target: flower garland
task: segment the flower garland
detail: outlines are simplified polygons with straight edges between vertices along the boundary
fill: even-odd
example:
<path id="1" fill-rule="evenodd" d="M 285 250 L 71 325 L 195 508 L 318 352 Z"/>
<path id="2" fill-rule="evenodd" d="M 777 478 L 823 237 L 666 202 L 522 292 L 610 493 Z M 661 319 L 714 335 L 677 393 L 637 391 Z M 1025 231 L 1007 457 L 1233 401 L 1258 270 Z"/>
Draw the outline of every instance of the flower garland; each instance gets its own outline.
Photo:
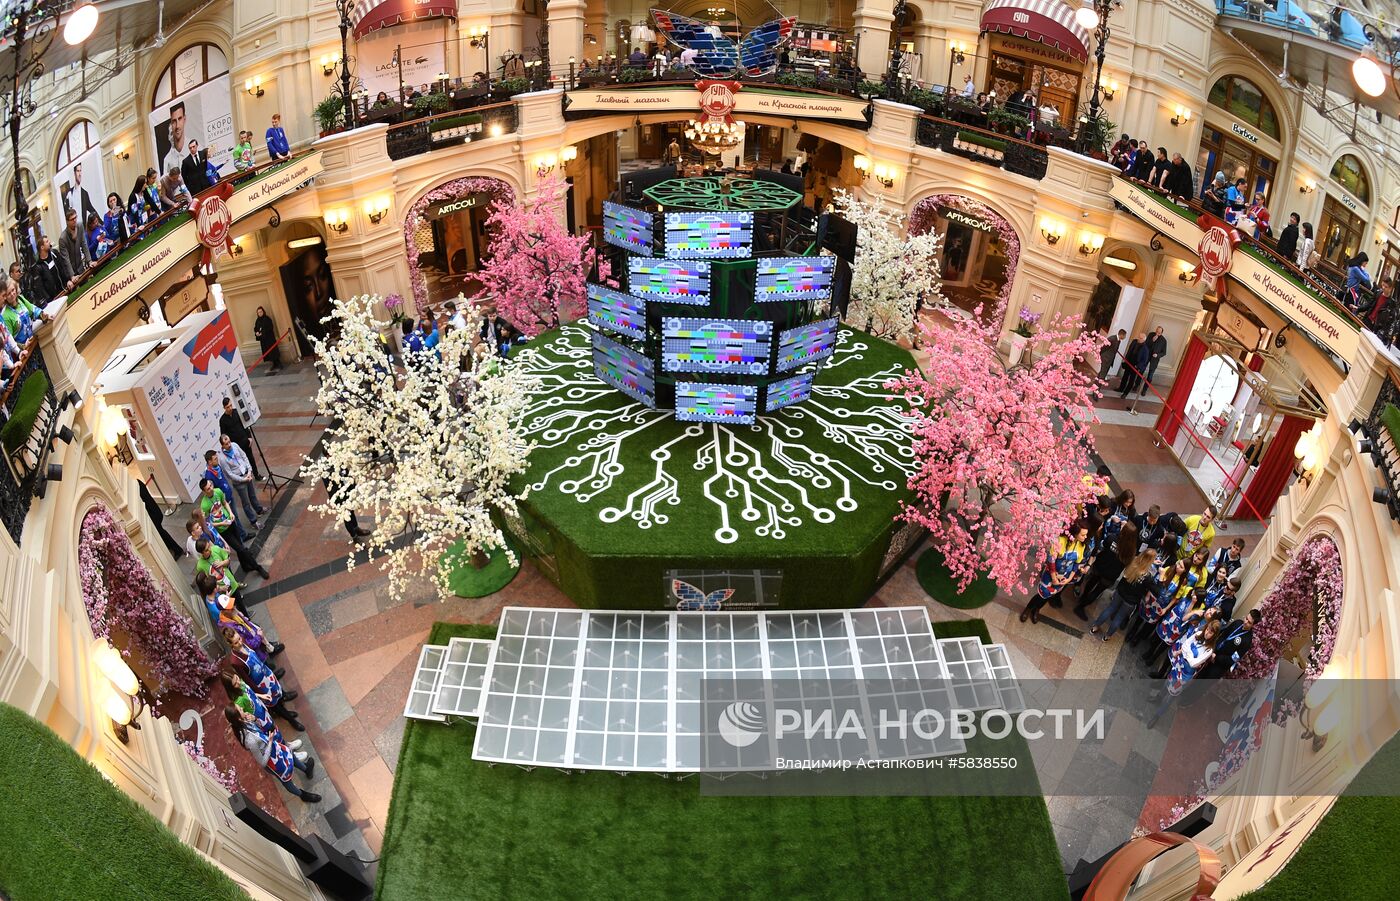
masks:
<path id="1" fill-rule="evenodd" d="M 1010 298 L 1021 249 L 1021 242 L 1015 230 L 1003 216 L 984 203 L 959 194 L 936 194 L 924 198 L 915 205 L 909 217 L 909 229 L 911 234 L 921 234 L 931 229 L 939 206 L 947 207 L 987 221 L 1000 240 L 1007 255 L 1006 280 L 997 297 L 998 320 L 1002 317 Z"/>
<path id="2" fill-rule="evenodd" d="M 235 769 L 223 770 L 211 759 L 204 754 L 202 738 L 198 741 L 180 740 L 179 743 L 191 759 L 211 778 L 219 784 L 230 794 L 237 794 L 241 790 Z"/>
<path id="3" fill-rule="evenodd" d="M 504 180 L 488 177 L 463 177 L 446 182 L 431 190 L 412 205 L 404 222 L 404 233 L 411 284 L 416 308 L 422 309 L 427 301 L 427 281 L 419 266 L 419 251 L 414 240 L 414 232 L 427 207 L 438 201 L 458 198 L 475 193 L 487 193 L 493 195 L 492 203 L 514 204 L 515 192 Z"/>
<path id="4" fill-rule="evenodd" d="M 138 656 L 160 683 L 156 694 L 171 691 L 202 699 L 208 695 L 206 680 L 218 673 L 214 664 L 203 651 L 187 619 L 175 610 L 169 592 L 159 584 L 137 555 L 126 534 L 106 507 L 96 506 L 86 514 L 82 524 L 78 549 L 80 589 L 95 637 L 106 638 L 114 627 L 130 636 L 132 646 L 121 651 L 125 657 Z"/>
<path id="5" fill-rule="evenodd" d="M 1329 536 L 1315 535 L 1299 547 L 1258 607 L 1262 618 L 1254 630 L 1255 637 L 1250 650 L 1231 674 L 1231 679 L 1254 680 L 1270 678 L 1283 650 L 1305 626 L 1313 626 L 1314 634 L 1304 669 L 1304 692 L 1320 675 L 1333 655 L 1341 611 L 1343 576 L 1340 555 L 1336 545 Z M 1246 763 L 1254 748 L 1242 742 L 1239 747 L 1222 758 L 1210 778 L 1197 784 L 1191 794 L 1170 809 L 1158 826 L 1164 829 L 1178 821 L 1218 789 Z M 1275 698 L 1272 721 L 1279 724 L 1299 712 L 1299 702 Z"/>

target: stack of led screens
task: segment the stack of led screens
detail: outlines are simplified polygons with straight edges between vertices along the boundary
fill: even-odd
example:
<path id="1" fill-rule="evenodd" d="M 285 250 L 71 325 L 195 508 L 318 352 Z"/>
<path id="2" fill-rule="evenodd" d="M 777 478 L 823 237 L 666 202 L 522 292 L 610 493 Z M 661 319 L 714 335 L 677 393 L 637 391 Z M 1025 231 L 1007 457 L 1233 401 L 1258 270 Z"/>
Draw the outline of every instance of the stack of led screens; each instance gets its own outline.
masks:
<path id="1" fill-rule="evenodd" d="M 772 323 L 762 320 L 722 320 L 669 317 L 663 320 L 662 367 L 664 371 L 764 375 L 768 368 Z"/>
<path id="2" fill-rule="evenodd" d="M 648 254 L 652 252 L 653 242 L 653 214 L 647 211 L 607 201 L 603 202 L 603 228 L 604 240 L 608 243 L 630 251 Z"/>
<path id="3" fill-rule="evenodd" d="M 586 286 L 588 303 L 588 320 L 596 326 L 634 338 L 644 338 L 646 328 L 645 301 L 633 296 L 589 282 Z"/>
<path id="4" fill-rule="evenodd" d="M 450 640 L 442 669 L 442 674 L 433 705 L 433 712 L 444 715 L 473 717 L 478 716 L 486 674 L 494 641 L 455 637 Z"/>
<path id="5" fill-rule="evenodd" d="M 762 257 L 757 260 L 755 284 L 755 300 L 759 302 L 773 302 L 795 300 L 822 300 L 830 298 L 836 257 L 827 255 L 803 257 Z"/>
<path id="6" fill-rule="evenodd" d="M 1012 714 L 1022 712 L 1025 708 L 1024 695 L 1014 673 L 1007 648 L 1001 644 L 989 644 L 984 647 L 992 676 L 1000 695 L 1000 708 Z"/>
<path id="7" fill-rule="evenodd" d="M 420 656 L 412 680 L 404 713 L 404 717 L 442 722 L 446 720 L 446 715 L 434 712 L 433 708 L 439 684 L 443 674 L 444 661 L 448 650 L 447 646 L 424 645 L 420 651 Z"/>
<path id="8" fill-rule="evenodd" d="M 666 213 L 664 218 L 666 233 L 665 257 L 686 259 L 741 258 L 750 256 L 753 240 L 753 213 L 745 211 L 726 211 L 699 213 Z"/>
<path id="9" fill-rule="evenodd" d="M 656 401 L 652 361 L 641 354 L 595 331 L 592 335 L 593 360 L 595 373 L 600 379 L 648 407 L 655 407 Z"/>
<path id="10" fill-rule="evenodd" d="M 688 421 L 752 424 L 757 417 L 757 388 L 753 386 L 688 382 L 676 382 L 676 398 L 675 415 L 677 420 Z"/>
<path id="11" fill-rule="evenodd" d="M 776 370 L 782 373 L 804 364 L 828 357 L 834 352 L 837 329 L 837 319 L 833 317 L 780 332 Z"/>
<path id="12" fill-rule="evenodd" d="M 768 386 L 765 407 L 766 412 L 773 412 L 789 405 L 805 401 L 810 395 L 816 374 L 814 371 L 801 374 L 774 382 Z"/>
<path id="13" fill-rule="evenodd" d="M 629 291 L 635 296 L 646 300 L 695 305 L 705 305 L 709 303 L 710 287 L 710 262 L 700 260 L 673 260 L 643 257 L 629 257 Z"/>
<path id="14" fill-rule="evenodd" d="M 980 642 L 974 637 L 939 640 L 940 655 L 944 661 L 957 708 L 967 710 L 988 710 L 1000 706 L 1001 697 L 992 675 L 987 656 Z"/>

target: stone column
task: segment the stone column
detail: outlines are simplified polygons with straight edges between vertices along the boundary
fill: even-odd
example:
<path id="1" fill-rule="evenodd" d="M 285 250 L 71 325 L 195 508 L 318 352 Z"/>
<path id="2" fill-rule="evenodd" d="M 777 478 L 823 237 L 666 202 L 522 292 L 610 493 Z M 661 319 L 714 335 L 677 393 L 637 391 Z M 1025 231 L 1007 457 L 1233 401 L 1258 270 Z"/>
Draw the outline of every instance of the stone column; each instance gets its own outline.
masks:
<path id="1" fill-rule="evenodd" d="M 894 18 L 893 13 L 894 0 L 861 0 L 856 7 L 853 19 L 854 24 L 853 33 L 858 36 L 857 65 L 868 79 L 878 81 L 883 77 L 888 64 Z"/>

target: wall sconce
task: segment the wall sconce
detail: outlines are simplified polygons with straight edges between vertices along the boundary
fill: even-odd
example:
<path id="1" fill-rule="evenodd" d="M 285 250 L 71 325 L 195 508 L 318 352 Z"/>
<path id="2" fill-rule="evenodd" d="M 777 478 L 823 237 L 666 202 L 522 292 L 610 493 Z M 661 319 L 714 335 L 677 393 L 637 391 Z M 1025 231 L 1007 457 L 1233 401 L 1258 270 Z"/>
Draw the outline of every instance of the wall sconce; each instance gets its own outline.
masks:
<path id="1" fill-rule="evenodd" d="M 113 151 L 113 155 L 114 157 L 125 161 L 130 159 L 130 153 L 124 144 L 118 144 Z"/>
<path id="2" fill-rule="evenodd" d="M 1312 179 L 1305 179 L 1302 183 L 1299 188 L 1301 194 L 1310 194 L 1314 192 L 1317 186 L 1315 181 Z"/>
<path id="3" fill-rule="evenodd" d="M 499 137 L 503 132 L 502 126 L 498 123 L 493 123 L 490 127 L 489 132 L 491 137 Z"/>
<path id="4" fill-rule="evenodd" d="M 1104 243 L 1105 239 L 1103 235 L 1088 230 L 1080 231 L 1079 238 L 1079 253 L 1086 256 L 1091 255 L 1101 249 Z"/>
<path id="5" fill-rule="evenodd" d="M 1184 283 L 1193 283 L 1198 277 L 1198 272 L 1197 267 L 1183 260 L 1179 261 L 1180 269 L 1178 279 Z"/>
<path id="6" fill-rule="evenodd" d="M 242 243 L 242 237 L 234 240 L 229 251 L 231 256 L 240 256 L 246 251 Z"/>
<path id="7" fill-rule="evenodd" d="M 97 670 L 110 683 L 103 701 L 104 711 L 111 720 L 115 737 L 124 744 L 129 743 L 129 728 L 140 729 L 140 725 L 134 721 L 146 707 L 145 691 L 139 680 L 119 652 L 103 639 L 96 639 L 93 646 L 92 659 Z"/>
<path id="8" fill-rule="evenodd" d="M 1040 230 L 1043 237 L 1046 243 L 1053 246 L 1066 234 L 1067 228 L 1065 224 L 1049 217 L 1043 217 L 1041 221 Z"/>
<path id="9" fill-rule="evenodd" d="M 1187 108 L 1183 106 L 1177 106 L 1175 111 L 1176 115 L 1170 121 L 1171 125 L 1176 126 L 1189 123 L 1191 116 L 1191 111 Z"/>
<path id="10" fill-rule="evenodd" d="M 117 406 L 104 405 L 99 411 L 97 420 L 98 434 L 101 444 L 106 450 L 106 454 L 109 465 L 118 464 L 125 466 L 135 461 L 125 438 L 129 431 L 129 425 L 123 411 Z"/>
<path id="11" fill-rule="evenodd" d="M 333 53 L 329 54 L 323 54 L 320 58 L 320 62 L 324 76 L 328 77 L 334 74 L 335 68 L 341 61 L 340 53 Z"/>
<path id="12" fill-rule="evenodd" d="M 475 27 L 470 27 L 468 33 L 469 39 L 469 43 L 472 48 L 480 48 L 484 46 L 489 33 L 489 27 L 484 26 L 479 28 Z M 593 42 L 596 43 L 596 37 Z"/>
<path id="13" fill-rule="evenodd" d="M 262 97 L 266 93 L 262 86 L 261 76 L 256 76 L 252 78 L 245 80 L 245 90 L 250 96 L 257 97 Z"/>
<path id="14" fill-rule="evenodd" d="M 866 180 L 870 174 L 872 164 L 870 160 L 867 156 L 860 154 L 856 154 L 853 161 L 853 166 L 859 174 L 862 181 Z"/>
<path id="15" fill-rule="evenodd" d="M 326 211 L 324 218 L 325 223 L 328 228 L 338 233 L 343 233 L 348 230 L 349 212 L 344 209 Z"/>
<path id="16" fill-rule="evenodd" d="M 1107 80 L 1099 82 L 1100 93 L 1104 101 L 1111 102 L 1114 98 L 1119 86 L 1116 80 Z"/>
<path id="17" fill-rule="evenodd" d="M 567 164 L 575 160 L 579 154 L 576 145 L 569 145 L 560 150 L 559 158 L 562 163 Z"/>
<path id="18" fill-rule="evenodd" d="M 1310 482 L 1320 469 L 1325 457 L 1322 430 L 1322 420 L 1317 420 L 1311 430 L 1300 435 L 1295 445 L 1294 452 L 1295 458 L 1299 460 L 1300 479 Z"/>
<path id="19" fill-rule="evenodd" d="M 552 172 L 557 166 L 558 160 L 556 154 L 544 154 L 536 158 L 536 167 L 537 175 L 541 177 L 545 176 Z"/>
<path id="20" fill-rule="evenodd" d="M 894 169 L 883 164 L 879 163 L 874 166 L 873 173 L 875 179 L 887 189 L 893 187 L 895 180 L 895 176 Z"/>
<path id="21" fill-rule="evenodd" d="M 373 199 L 369 199 L 364 202 L 363 208 L 366 216 L 372 224 L 377 224 L 383 220 L 390 208 L 390 201 L 386 196 Z"/>
<path id="22" fill-rule="evenodd" d="M 955 41 L 950 43 L 951 64 L 960 65 L 965 62 L 966 44 L 960 41 Z"/>

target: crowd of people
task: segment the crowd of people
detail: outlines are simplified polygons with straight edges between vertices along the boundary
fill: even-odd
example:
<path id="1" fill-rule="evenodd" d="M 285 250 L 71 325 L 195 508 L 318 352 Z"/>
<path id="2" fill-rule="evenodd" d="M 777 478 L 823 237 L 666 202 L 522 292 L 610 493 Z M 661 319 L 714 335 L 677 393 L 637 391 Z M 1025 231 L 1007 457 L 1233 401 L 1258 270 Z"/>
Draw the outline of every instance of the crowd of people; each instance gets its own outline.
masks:
<path id="1" fill-rule="evenodd" d="M 1253 643 L 1253 631 L 1262 617 L 1256 609 L 1237 617 L 1235 610 L 1245 556 L 1243 538 L 1215 548 L 1217 508 L 1210 504 L 1199 514 L 1182 516 L 1153 505 L 1140 512 L 1133 490 L 1124 490 L 1115 497 L 1100 495 L 1095 506 L 1086 508 L 1043 560 L 1037 586 L 1018 619 L 1037 624 L 1044 607 L 1061 608 L 1068 596 L 1073 602 L 1072 613 L 1105 643 L 1121 631 L 1131 646 L 1145 645 L 1142 659 L 1153 678 L 1165 680 L 1159 695 L 1161 702 L 1148 721 L 1149 729 L 1194 678 L 1215 679 L 1230 676 Z M 1095 613 L 1094 608 L 1106 596 L 1109 600 Z"/>

